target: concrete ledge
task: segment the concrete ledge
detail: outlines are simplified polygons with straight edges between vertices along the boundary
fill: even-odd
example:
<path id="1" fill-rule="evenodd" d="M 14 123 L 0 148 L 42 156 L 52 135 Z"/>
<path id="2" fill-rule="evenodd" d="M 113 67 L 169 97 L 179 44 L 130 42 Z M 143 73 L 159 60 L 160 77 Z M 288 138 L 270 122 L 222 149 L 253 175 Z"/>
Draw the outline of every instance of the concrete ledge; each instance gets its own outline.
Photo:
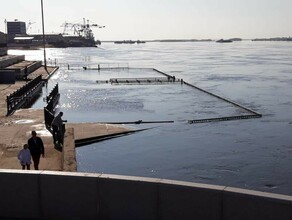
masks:
<path id="1" fill-rule="evenodd" d="M 62 150 L 62 154 L 61 165 L 63 171 L 74 172 L 78 171 L 77 170 L 76 153 L 75 146 L 74 129 L 72 128 L 66 128 L 66 130 L 64 140 L 64 145 Z"/>
<path id="2" fill-rule="evenodd" d="M 0 204 L 0 219 L 14 218 L 25 219 L 125 219 L 129 220 L 144 219 L 168 219 L 184 219 L 245 220 L 268 220 L 273 219 L 292 220 L 292 196 L 273 194 L 228 187 L 158 179 L 101 174 L 75 173 L 51 171 L 30 171 L 0 170 L 0 185 L 2 189 Z"/>
<path id="3" fill-rule="evenodd" d="M 24 172 L 19 172 L 15 173 L 15 171 L 11 172 L 5 172 L 1 171 L 0 176 L 1 195 L 0 204 L 0 219 L 7 218 L 21 218 L 25 219 L 32 218 L 36 218 L 40 216 L 39 193 L 39 176 L 34 172 L 30 173 Z"/>
<path id="4" fill-rule="evenodd" d="M 85 176 L 74 176 L 74 178 L 69 175 L 46 175 L 42 174 L 44 175 L 40 175 L 40 184 L 42 189 L 41 192 L 42 215 L 40 216 L 50 219 L 96 219 L 98 211 L 99 198 L 97 192 L 98 189 L 97 184 L 97 178 L 89 178 Z"/>
<path id="5" fill-rule="evenodd" d="M 181 219 L 185 220 L 190 219 L 202 219 L 215 220 L 219 219 L 222 214 L 221 202 L 222 198 L 222 193 L 225 187 L 221 186 L 217 186 L 184 182 L 166 180 L 162 180 L 159 185 L 159 200 L 160 212 L 159 219 L 168 220 L 172 220 Z"/>
<path id="6" fill-rule="evenodd" d="M 223 199 L 223 205 L 222 203 L 223 211 L 223 219 L 234 219 L 239 220 L 254 219 L 273 220 L 277 219 L 281 220 L 288 219 L 292 219 L 292 197 L 283 195 L 254 191 L 228 187 L 224 190 Z"/>
<path id="7" fill-rule="evenodd" d="M 141 180 L 132 180 L 129 178 L 121 179 L 106 177 L 102 175 L 99 179 L 99 186 L 100 204 L 99 213 L 100 219 L 146 219 L 144 220 L 152 219 L 156 219 L 158 215 L 158 202 L 157 198 L 158 192 L 158 185 L 154 183 Z"/>

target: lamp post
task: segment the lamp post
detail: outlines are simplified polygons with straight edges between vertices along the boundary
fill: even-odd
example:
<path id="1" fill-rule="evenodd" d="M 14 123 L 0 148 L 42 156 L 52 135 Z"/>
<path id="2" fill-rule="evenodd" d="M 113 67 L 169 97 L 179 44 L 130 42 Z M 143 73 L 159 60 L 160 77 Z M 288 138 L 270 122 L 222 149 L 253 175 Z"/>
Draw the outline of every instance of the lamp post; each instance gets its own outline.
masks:
<path id="1" fill-rule="evenodd" d="M 42 19 L 42 23 L 43 39 L 44 55 L 44 66 L 45 70 L 47 70 L 46 55 L 45 40 L 45 35 L 44 20 L 43 5 L 43 0 L 41 0 L 41 5 Z"/>

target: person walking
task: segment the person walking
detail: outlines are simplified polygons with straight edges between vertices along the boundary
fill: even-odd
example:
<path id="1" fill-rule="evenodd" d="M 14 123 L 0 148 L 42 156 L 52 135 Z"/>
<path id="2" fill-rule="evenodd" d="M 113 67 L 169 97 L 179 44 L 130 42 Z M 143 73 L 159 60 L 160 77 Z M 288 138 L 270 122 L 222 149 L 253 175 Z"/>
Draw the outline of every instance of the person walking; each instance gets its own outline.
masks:
<path id="1" fill-rule="evenodd" d="M 51 125 L 53 130 L 53 136 L 55 146 L 58 142 L 58 144 L 63 144 L 64 132 L 65 132 L 63 126 L 63 122 L 67 122 L 67 120 L 62 120 L 63 112 L 60 112 L 53 120 Z"/>
<path id="2" fill-rule="evenodd" d="M 38 167 L 41 155 L 42 155 L 43 158 L 45 154 L 43 142 L 41 138 L 37 136 L 37 135 L 36 131 L 33 131 L 31 132 L 32 136 L 28 141 L 28 147 L 30 151 L 33 161 L 34 165 L 34 169 L 36 170 L 40 169 Z"/>
<path id="3" fill-rule="evenodd" d="M 20 150 L 18 154 L 18 158 L 21 164 L 23 170 L 25 170 L 26 167 L 28 171 L 29 169 L 30 171 L 31 158 L 31 154 L 29 149 L 28 148 L 28 144 L 24 144 L 23 147 L 24 148 Z"/>

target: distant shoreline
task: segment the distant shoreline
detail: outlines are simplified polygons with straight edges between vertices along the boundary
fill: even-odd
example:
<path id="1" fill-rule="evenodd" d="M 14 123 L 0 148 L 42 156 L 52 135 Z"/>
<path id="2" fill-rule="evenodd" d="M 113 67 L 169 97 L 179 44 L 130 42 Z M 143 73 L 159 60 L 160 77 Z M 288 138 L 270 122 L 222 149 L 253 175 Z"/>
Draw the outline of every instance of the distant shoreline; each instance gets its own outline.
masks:
<path id="1" fill-rule="evenodd" d="M 254 39 L 251 41 L 292 41 L 292 38 L 290 37 L 277 37 L 275 38 L 260 38 Z"/>
<path id="2" fill-rule="evenodd" d="M 145 42 L 215 42 L 218 40 L 210 39 L 160 39 L 156 40 L 142 40 Z M 249 39 L 233 38 L 229 38 L 225 40 L 231 40 L 232 42 L 245 41 L 292 41 L 292 37 L 278 37 L 274 38 L 261 38 Z M 115 40 L 105 40 L 100 42 L 104 43 L 113 43 L 117 41 Z"/>
<path id="3" fill-rule="evenodd" d="M 262 41 L 267 42 L 292 42 L 292 37 L 279 37 L 275 38 L 264 38 L 248 39 L 234 38 L 226 39 L 227 40 L 231 40 L 229 41 L 233 42 L 249 41 L 256 42 Z M 140 41 L 144 43 L 158 42 L 165 43 L 169 43 L 198 42 L 215 42 L 218 40 L 208 39 L 199 39 L 201 40 L 195 39 L 162 39 L 158 40 L 146 40 Z M 36 50 L 43 49 L 43 45 L 37 45 L 19 44 L 15 44 L 13 45 L 8 45 L 7 49 L 10 50 Z M 102 43 L 114 43 L 118 41 L 113 40 L 106 40 L 104 41 L 99 41 Z M 57 48 L 52 45 L 46 44 L 46 48 Z M 136 43 L 138 41 L 132 41 Z"/>

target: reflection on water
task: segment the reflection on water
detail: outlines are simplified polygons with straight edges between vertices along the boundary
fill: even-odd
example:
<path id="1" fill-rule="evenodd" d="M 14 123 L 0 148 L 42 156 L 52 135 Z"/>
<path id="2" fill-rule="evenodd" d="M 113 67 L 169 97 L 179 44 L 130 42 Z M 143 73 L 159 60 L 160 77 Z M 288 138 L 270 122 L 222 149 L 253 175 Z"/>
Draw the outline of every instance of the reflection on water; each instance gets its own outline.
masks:
<path id="1" fill-rule="evenodd" d="M 119 45 L 107 43 L 102 44 L 102 48 L 86 48 L 48 49 L 47 53 L 52 61 L 56 58 L 59 63 L 73 63 L 81 69 L 69 69 L 63 68 L 52 78 L 44 95 L 58 82 L 60 86 L 61 94 L 60 107 L 65 113 L 64 117 L 70 121 L 123 121 L 168 119 L 176 121 L 171 124 L 134 125 L 138 129 L 146 126 L 155 128 L 143 132 L 82 147 L 77 150 L 78 170 L 82 172 L 94 172 L 155 177 L 225 185 L 292 195 L 292 173 L 291 169 L 292 141 L 292 113 L 291 109 L 292 91 L 291 59 L 292 55 L 292 45 L 286 42 L 258 42 L 244 41 L 230 44 L 218 44 L 211 42 L 189 43 L 148 43 L 141 45 Z M 156 68 L 176 77 L 248 107 L 263 114 L 263 118 L 258 119 L 200 124 L 187 124 L 185 120 L 198 118 L 246 114 L 238 109 L 180 84 L 155 86 L 112 86 L 108 84 L 97 84 L 95 80 L 107 78 L 108 73 L 111 77 L 125 74 L 129 77 L 145 75 L 145 72 L 136 71 L 123 73 L 114 71 L 106 73 L 91 70 L 83 71 L 81 66 L 93 66 L 98 63 L 127 63 L 131 67 Z M 42 51 L 26 51 L 27 59 L 42 59 Z M 34 107 L 43 107 L 44 103 L 40 99 Z M 147 75 L 157 74 L 148 70 Z M 14 53 L 24 53 L 17 51 L 10 51 Z"/>

